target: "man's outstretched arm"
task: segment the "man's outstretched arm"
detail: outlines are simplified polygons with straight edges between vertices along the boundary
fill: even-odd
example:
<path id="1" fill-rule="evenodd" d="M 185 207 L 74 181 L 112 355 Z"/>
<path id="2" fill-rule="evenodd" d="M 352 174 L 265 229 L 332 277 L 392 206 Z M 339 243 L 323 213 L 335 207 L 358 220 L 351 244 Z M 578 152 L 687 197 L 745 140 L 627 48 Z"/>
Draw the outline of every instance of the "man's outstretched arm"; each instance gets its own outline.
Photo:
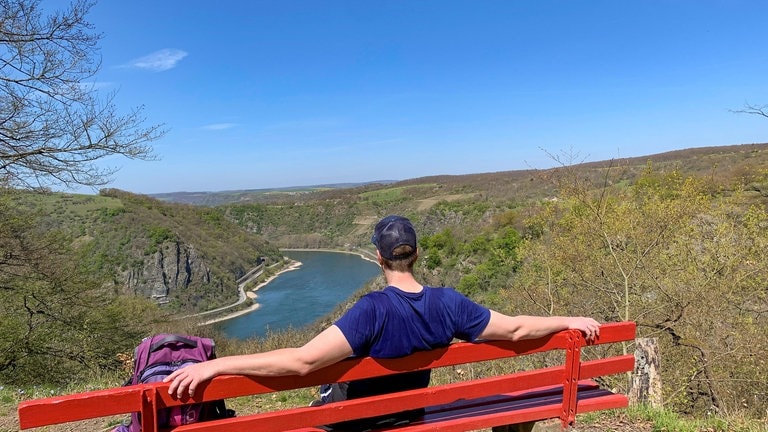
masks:
<path id="1" fill-rule="evenodd" d="M 484 331 L 480 334 L 480 339 L 493 340 L 513 340 L 533 339 L 563 330 L 574 329 L 582 331 L 588 340 L 593 340 L 599 336 L 600 323 L 590 317 L 561 317 L 527 316 L 523 315 L 517 316 L 510 316 L 491 310 L 490 320 Z"/>
<path id="2" fill-rule="evenodd" d="M 281 349 L 260 353 L 223 357 L 191 365 L 175 371 L 163 380 L 171 383 L 168 394 L 174 394 L 180 398 L 186 394 L 193 395 L 198 385 L 219 375 L 230 374 L 239 375 L 264 376 L 304 375 L 313 371 L 337 362 L 352 355 L 352 349 L 339 328 L 334 325 L 319 334 L 302 347 Z"/>

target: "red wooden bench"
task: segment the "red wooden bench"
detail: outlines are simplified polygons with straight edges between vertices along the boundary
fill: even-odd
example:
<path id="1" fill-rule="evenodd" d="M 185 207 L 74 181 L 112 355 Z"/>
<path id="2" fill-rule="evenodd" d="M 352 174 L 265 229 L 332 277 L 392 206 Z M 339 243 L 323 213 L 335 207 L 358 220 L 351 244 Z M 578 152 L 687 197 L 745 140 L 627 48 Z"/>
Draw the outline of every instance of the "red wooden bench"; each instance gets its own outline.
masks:
<path id="1" fill-rule="evenodd" d="M 143 432 L 158 431 L 155 414 L 157 409 L 184 404 L 316 386 L 320 384 L 393 374 L 398 372 L 450 366 L 512 357 L 562 349 L 564 362 L 557 366 L 465 381 L 312 407 L 292 408 L 176 427 L 173 432 L 204 431 L 208 432 L 242 430 L 277 431 L 320 431 L 320 425 L 426 407 L 424 415 L 408 424 L 383 430 L 423 431 L 427 430 L 462 431 L 559 418 L 564 429 L 573 424 L 577 414 L 606 409 L 622 408 L 628 405 L 627 397 L 599 387 L 592 379 L 601 376 L 633 371 L 634 355 L 621 355 L 582 361 L 581 350 L 587 343 L 580 332 L 567 330 L 540 339 L 516 342 L 494 341 L 479 343 L 456 343 L 446 348 L 416 353 L 404 358 L 381 360 L 370 358 L 349 359 L 304 376 L 271 377 L 219 376 L 199 390 L 194 399 L 176 400 L 167 393 L 168 384 L 152 384 L 115 388 L 21 402 L 18 408 L 21 429 L 140 411 Z M 603 324 L 599 340 L 592 345 L 631 341 L 635 339 L 635 324 L 631 322 Z"/>

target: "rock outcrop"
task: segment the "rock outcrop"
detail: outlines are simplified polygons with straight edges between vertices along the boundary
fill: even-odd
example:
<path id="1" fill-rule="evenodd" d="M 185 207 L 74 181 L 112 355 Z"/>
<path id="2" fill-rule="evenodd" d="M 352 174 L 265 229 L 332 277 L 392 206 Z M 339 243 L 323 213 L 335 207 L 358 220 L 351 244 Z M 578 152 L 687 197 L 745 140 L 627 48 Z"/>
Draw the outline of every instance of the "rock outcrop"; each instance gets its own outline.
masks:
<path id="1" fill-rule="evenodd" d="M 203 258 L 199 256 L 194 246 L 178 242 L 167 241 L 158 246 L 155 252 L 144 259 L 144 266 L 130 269 L 124 273 L 126 291 L 138 295 L 155 299 L 161 303 L 167 302 L 170 295 L 177 290 L 187 290 L 191 285 L 202 286 L 213 286 L 220 287 L 222 282 L 213 277 L 210 269 Z"/>

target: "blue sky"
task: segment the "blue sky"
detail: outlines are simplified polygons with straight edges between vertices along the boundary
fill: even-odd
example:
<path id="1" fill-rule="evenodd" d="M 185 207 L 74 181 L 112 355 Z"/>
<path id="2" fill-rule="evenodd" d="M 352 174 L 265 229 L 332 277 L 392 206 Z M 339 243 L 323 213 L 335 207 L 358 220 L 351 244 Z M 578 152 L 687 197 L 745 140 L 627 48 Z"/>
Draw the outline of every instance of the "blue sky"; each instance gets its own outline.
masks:
<path id="1" fill-rule="evenodd" d="M 684 148 L 768 142 L 768 118 L 732 113 L 747 104 L 768 105 L 768 43 L 764 37 L 768 1 L 617 1 L 401 1 L 196 1 L 158 0 L 101 1 L 92 8 L 88 19 L 101 33 L 102 68 L 95 80 L 104 91 L 117 91 L 117 105 L 124 110 L 143 105 L 148 123 L 164 123 L 170 132 L 153 144 L 160 161 L 150 162 L 111 158 L 102 162 L 120 169 L 110 186 L 138 193 L 233 190 L 409 178 L 440 174 L 460 174 L 549 167 L 556 164 L 547 154 L 573 153 L 585 161 L 645 155 Z"/>

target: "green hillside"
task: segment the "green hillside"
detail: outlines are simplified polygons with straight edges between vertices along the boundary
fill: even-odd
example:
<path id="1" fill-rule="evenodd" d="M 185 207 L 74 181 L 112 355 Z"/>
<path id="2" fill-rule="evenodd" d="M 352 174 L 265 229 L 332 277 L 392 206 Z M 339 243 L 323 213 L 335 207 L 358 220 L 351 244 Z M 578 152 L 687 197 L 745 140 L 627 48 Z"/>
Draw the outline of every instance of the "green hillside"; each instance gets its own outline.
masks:
<path id="1" fill-rule="evenodd" d="M 263 257 L 273 262 L 281 260 L 279 251 L 258 236 L 244 231 L 223 217 L 220 212 L 205 208 L 162 202 L 152 198 L 106 188 L 98 196 L 66 194 L 19 194 L 19 202 L 39 215 L 41 224 L 66 233 L 79 248 L 87 249 L 90 269 L 99 275 L 112 281 L 117 293 L 159 298 L 158 290 L 168 292 L 164 299 L 172 311 L 203 311 L 234 302 L 238 297 L 236 280 L 258 264 L 259 259 Z M 180 277 L 186 280 L 173 281 Z"/>

